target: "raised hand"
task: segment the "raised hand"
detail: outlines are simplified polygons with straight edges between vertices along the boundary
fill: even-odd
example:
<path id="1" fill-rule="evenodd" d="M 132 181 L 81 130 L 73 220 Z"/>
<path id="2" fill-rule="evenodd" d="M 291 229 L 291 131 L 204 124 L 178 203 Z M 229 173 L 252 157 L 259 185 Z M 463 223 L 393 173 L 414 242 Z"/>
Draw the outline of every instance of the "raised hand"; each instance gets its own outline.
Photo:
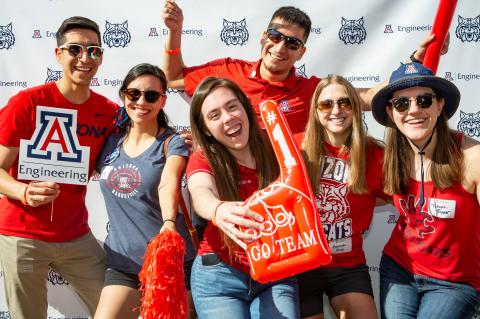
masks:
<path id="1" fill-rule="evenodd" d="M 183 13 L 181 8 L 176 4 L 174 0 L 166 0 L 165 3 L 163 11 L 163 19 L 166 26 L 170 31 L 180 31 L 182 30 L 183 22 Z"/>
<path id="2" fill-rule="evenodd" d="M 261 115 L 281 169 L 279 178 L 264 189 L 256 192 L 243 204 L 264 217 L 263 229 L 245 229 L 246 233 L 252 235 L 255 240 L 247 243 L 247 253 L 250 262 L 252 278 L 261 282 L 266 282 L 280 279 L 329 263 L 331 259 L 328 246 L 314 202 L 314 197 L 303 160 L 290 132 L 282 113 L 278 110 L 276 103 L 272 101 L 267 101 L 260 104 Z"/>

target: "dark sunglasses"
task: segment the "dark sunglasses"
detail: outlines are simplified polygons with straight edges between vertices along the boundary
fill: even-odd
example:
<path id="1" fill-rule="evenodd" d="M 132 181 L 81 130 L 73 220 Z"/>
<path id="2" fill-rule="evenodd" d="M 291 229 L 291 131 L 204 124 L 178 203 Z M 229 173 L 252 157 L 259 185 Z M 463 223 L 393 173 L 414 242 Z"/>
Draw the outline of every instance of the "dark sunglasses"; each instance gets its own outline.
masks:
<path id="1" fill-rule="evenodd" d="M 89 57 L 93 60 L 96 60 L 102 57 L 103 53 L 103 48 L 99 46 L 85 46 L 78 44 L 65 44 L 59 47 L 59 48 L 63 50 L 64 49 L 68 50 L 68 52 L 72 57 L 81 58 L 82 58 L 84 53 L 86 52 Z"/>
<path id="2" fill-rule="evenodd" d="M 143 93 L 146 102 L 150 103 L 154 103 L 155 102 L 162 96 L 166 96 L 167 95 L 153 90 L 143 91 L 133 88 L 128 88 L 130 89 L 125 89 L 123 92 L 128 99 L 133 102 L 139 100 Z"/>
<path id="3" fill-rule="evenodd" d="M 288 49 L 293 50 L 297 50 L 304 46 L 304 42 L 296 37 L 286 36 L 274 28 L 270 28 L 266 30 L 267 38 L 272 42 L 276 44 L 280 43 L 281 41 L 285 41 L 285 45 Z"/>
<path id="4" fill-rule="evenodd" d="M 392 105 L 395 109 L 395 110 L 399 112 L 403 112 L 409 109 L 411 101 L 415 100 L 417 105 L 421 108 L 428 108 L 432 105 L 433 99 L 437 96 L 434 94 L 423 94 L 415 97 L 396 97 L 389 100 L 390 105 Z"/>
<path id="5" fill-rule="evenodd" d="M 343 110 L 348 110 L 348 111 L 352 109 L 351 100 L 347 97 L 343 98 L 341 98 L 337 100 L 333 100 L 329 99 L 318 102 L 317 107 L 317 109 L 321 112 L 327 113 L 332 111 L 335 104 L 336 103 Z"/>

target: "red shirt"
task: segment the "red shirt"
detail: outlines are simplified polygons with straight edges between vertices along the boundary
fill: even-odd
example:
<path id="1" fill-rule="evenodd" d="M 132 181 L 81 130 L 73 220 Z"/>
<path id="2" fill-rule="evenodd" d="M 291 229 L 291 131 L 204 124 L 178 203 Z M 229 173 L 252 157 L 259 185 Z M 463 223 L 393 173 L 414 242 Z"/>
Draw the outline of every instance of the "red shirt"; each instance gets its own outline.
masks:
<path id="1" fill-rule="evenodd" d="M 423 275 L 437 279 L 455 282 L 468 283 L 480 291 L 480 227 L 480 206 L 475 194 L 468 193 L 460 183 L 443 191 L 436 189 L 431 181 L 424 183 L 424 189 L 426 202 L 423 207 L 415 207 L 418 203 L 421 182 L 410 178 L 408 185 L 408 193 L 404 195 L 394 195 L 394 202 L 400 216 L 391 236 L 384 249 L 384 253 L 392 258 L 400 265 L 412 273 Z"/>
<path id="2" fill-rule="evenodd" d="M 51 82 L 46 84 L 25 90 L 12 97 L 0 113 L 0 145 L 12 147 L 19 147 L 21 139 L 31 139 L 36 127 L 36 112 L 37 106 L 43 106 L 77 110 L 77 128 L 76 133 L 80 145 L 90 147 L 89 170 L 91 174 L 95 166 L 95 161 L 106 139 L 114 128 L 113 122 L 116 114 L 117 105 L 106 98 L 92 91 L 88 100 L 84 103 L 79 105 L 70 103 L 60 92 L 55 83 Z M 62 242 L 72 240 L 82 236 L 90 230 L 88 224 L 88 214 L 85 204 L 86 186 L 78 185 L 60 184 L 60 196 L 54 200 L 53 204 L 46 204 L 36 207 L 25 206 L 18 200 L 10 199 L 6 197 L 0 198 L 0 234 L 35 239 L 52 242 Z M 10 175 L 17 179 L 18 157 L 9 171 Z M 50 221 L 52 206 L 53 205 L 53 222 Z"/>
<path id="3" fill-rule="evenodd" d="M 200 256 L 209 253 L 215 253 L 226 263 L 246 273 L 250 273 L 250 269 L 246 252 L 240 248 L 234 252 L 233 256 L 230 256 L 227 246 L 225 246 L 221 236 L 221 231 L 209 221 L 204 233 L 204 237 L 200 245 L 198 253 Z M 240 175 L 239 188 L 239 192 L 242 200 L 246 200 L 251 194 L 258 190 L 258 179 L 256 170 L 240 165 L 239 166 Z M 186 170 L 187 180 L 196 173 L 202 172 L 214 175 L 209 163 L 202 151 L 196 151 L 190 156 Z"/>
<path id="4" fill-rule="evenodd" d="M 363 234 L 370 226 L 377 197 L 388 198 L 383 192 L 382 176 L 383 148 L 370 141 L 366 150 L 367 155 L 366 174 L 368 192 L 364 194 L 355 194 L 348 190 L 349 171 L 347 162 L 348 156 L 347 152 L 340 153 L 341 148 L 325 143 L 326 153 L 323 164 L 319 189 L 315 196 L 318 210 L 322 223 L 332 254 L 332 262 L 324 267 L 352 267 L 365 264 L 366 260 L 363 248 Z"/>
<path id="5" fill-rule="evenodd" d="M 311 98 L 320 79 L 316 77 L 305 78 L 297 75 L 293 66 L 289 76 L 286 80 L 279 82 L 270 82 L 264 79 L 260 75 L 260 68 L 261 60 L 254 62 L 227 58 L 213 61 L 203 65 L 185 68 L 183 72 L 186 93 L 191 96 L 201 81 L 206 77 L 211 76 L 230 79 L 234 81 L 244 92 L 248 97 L 255 110 L 260 126 L 264 127 L 259 110 L 259 104 L 266 100 L 272 100 L 276 101 L 283 112 L 290 128 L 293 134 L 297 135 L 303 133 L 307 124 Z M 298 136 L 295 140 L 299 141 Z"/>

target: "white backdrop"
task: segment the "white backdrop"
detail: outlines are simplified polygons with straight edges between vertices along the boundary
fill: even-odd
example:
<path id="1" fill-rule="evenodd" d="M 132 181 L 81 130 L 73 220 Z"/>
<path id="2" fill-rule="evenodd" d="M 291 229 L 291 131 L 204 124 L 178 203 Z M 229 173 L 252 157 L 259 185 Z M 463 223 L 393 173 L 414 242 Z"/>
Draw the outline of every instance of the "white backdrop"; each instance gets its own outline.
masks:
<path id="1" fill-rule="evenodd" d="M 177 0 L 184 11 L 184 31 L 182 51 L 186 65 L 197 65 L 213 59 L 230 56 L 256 61 L 260 54 L 260 37 L 275 9 L 284 5 L 294 5 L 306 11 L 312 19 L 312 31 L 307 44 L 308 51 L 297 65 L 297 70 L 307 76 L 315 75 L 322 76 L 333 73 L 344 75 L 357 87 L 370 87 L 387 78 L 393 69 L 397 68 L 400 61 L 405 61 L 431 27 L 438 1 L 432 0 L 356 0 L 308 0 L 298 1 L 270 0 L 256 1 L 252 0 L 232 1 L 211 0 L 205 1 Z M 148 62 L 160 65 L 166 31 L 161 18 L 163 1 L 85 0 L 78 2 L 63 0 L 2 0 L 0 8 L 0 107 L 4 106 L 10 96 L 27 87 L 38 85 L 59 78 L 61 69 L 54 59 L 55 33 L 62 20 L 73 15 L 82 15 L 95 20 L 100 26 L 102 34 L 108 33 L 108 25 L 119 24 L 127 40 L 121 43 L 104 42 L 105 52 L 103 64 L 92 84 L 94 90 L 120 103 L 117 92 L 125 73 L 136 63 Z M 460 127 L 467 135 L 480 139 L 480 103 L 478 99 L 478 88 L 480 84 L 480 4 L 477 0 L 459 1 L 451 26 L 451 41 L 449 53 L 441 59 L 437 74 L 454 82 L 463 94 L 459 110 L 450 121 L 451 127 Z M 367 235 L 365 246 L 376 296 L 378 292 L 378 267 L 381 251 L 397 218 L 392 206 L 377 207 L 371 230 Z M 49 318 L 87 318 L 85 308 L 63 279 L 53 272 L 48 277 L 49 305 Z M 96 182 L 90 182 L 87 198 L 93 232 L 101 242 L 105 238 L 107 221 L 104 204 Z M 169 92 L 166 111 L 177 128 L 188 127 L 188 105 L 177 92 Z M 359 43 L 345 43 L 339 36 L 342 18 L 355 21 L 359 30 L 364 29 L 364 37 L 359 38 Z M 233 41 L 220 37 L 225 21 L 242 25 L 244 19 L 244 36 Z M 371 113 L 366 112 L 365 121 L 371 135 L 383 140 L 384 129 L 374 121 Z M 5 302 L 3 284 L 0 284 L 0 319 L 10 318 Z"/>

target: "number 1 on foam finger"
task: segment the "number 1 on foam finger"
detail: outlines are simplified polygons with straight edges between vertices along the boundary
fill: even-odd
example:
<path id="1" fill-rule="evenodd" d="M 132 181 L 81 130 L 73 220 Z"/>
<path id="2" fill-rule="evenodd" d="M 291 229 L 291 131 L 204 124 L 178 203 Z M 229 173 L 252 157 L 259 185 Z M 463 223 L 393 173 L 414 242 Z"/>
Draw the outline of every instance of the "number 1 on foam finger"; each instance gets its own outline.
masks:
<path id="1" fill-rule="evenodd" d="M 289 168 L 296 165 L 297 164 L 295 159 L 291 153 L 287 143 L 284 135 L 283 134 L 279 124 L 277 123 L 274 128 L 272 132 L 275 141 L 277 142 L 284 157 L 284 163 L 285 167 Z"/>

